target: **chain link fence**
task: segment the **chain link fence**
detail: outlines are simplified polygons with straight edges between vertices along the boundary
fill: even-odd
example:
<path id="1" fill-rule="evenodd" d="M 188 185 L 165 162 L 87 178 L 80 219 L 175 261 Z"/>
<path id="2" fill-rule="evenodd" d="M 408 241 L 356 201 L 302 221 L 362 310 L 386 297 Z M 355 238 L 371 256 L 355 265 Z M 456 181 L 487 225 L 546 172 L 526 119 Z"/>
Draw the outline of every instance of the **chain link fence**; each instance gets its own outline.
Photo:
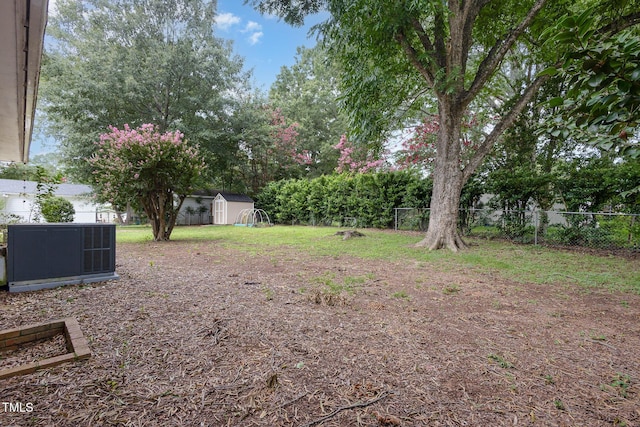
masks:
<path id="1" fill-rule="evenodd" d="M 507 211 L 487 209 L 460 210 L 459 221 L 459 228 L 464 235 L 487 238 L 504 238 L 518 243 L 539 244 L 558 246 L 576 246 L 603 249 L 619 249 L 640 250 L 640 215 L 619 213 L 594 212 L 528 211 Z M 429 209 L 396 208 L 394 214 L 394 230 L 409 230 L 426 231 L 429 221 Z"/>

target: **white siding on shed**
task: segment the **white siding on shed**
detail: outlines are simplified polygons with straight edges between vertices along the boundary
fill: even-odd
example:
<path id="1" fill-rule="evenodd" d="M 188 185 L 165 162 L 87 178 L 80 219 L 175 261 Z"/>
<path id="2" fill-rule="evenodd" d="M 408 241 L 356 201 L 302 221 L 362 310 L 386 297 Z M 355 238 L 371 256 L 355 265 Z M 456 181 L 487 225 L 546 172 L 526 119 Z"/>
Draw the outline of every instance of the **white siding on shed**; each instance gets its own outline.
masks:
<path id="1" fill-rule="evenodd" d="M 245 209 L 254 209 L 254 202 L 249 198 L 245 196 L 243 197 L 235 197 L 239 195 L 228 195 L 230 200 L 227 199 L 223 193 L 219 193 L 215 198 L 213 202 L 213 208 L 214 224 L 221 225 L 229 225 L 234 224 L 239 213 Z"/>

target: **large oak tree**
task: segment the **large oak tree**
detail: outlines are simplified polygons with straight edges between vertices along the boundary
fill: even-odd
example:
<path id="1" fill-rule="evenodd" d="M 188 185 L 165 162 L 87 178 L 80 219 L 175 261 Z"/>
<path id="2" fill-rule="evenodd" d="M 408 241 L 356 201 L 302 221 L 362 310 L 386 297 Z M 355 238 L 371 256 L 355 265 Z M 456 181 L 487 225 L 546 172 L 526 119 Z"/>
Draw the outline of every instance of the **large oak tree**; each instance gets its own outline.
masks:
<path id="1" fill-rule="evenodd" d="M 552 73 L 540 73 L 526 85 L 519 88 L 511 99 L 492 98 L 497 71 L 507 63 L 511 66 L 515 63 L 504 60 L 524 48 L 542 64 L 551 65 L 561 60 L 562 51 L 545 45 L 541 35 L 562 18 L 582 10 L 587 6 L 600 5 L 604 11 L 592 24 L 605 30 L 603 37 L 621 28 L 611 23 L 628 20 L 635 23 L 638 1 L 604 1 L 524 0 L 251 0 L 261 10 L 279 14 L 291 23 L 299 24 L 306 14 L 326 9 L 330 17 L 320 28 L 329 49 L 343 64 L 346 73 L 342 76 L 344 104 L 361 139 L 370 141 L 379 138 L 430 104 L 439 125 L 433 174 L 433 189 L 429 227 L 425 238 L 418 245 L 432 249 L 447 248 L 455 250 L 466 247 L 457 228 L 458 210 L 462 188 L 502 135 L 514 122 Z M 473 153 L 463 152 L 462 125 L 468 112 L 483 109 L 482 103 L 492 100 L 508 107 L 486 128 L 483 139 L 475 142 Z"/>

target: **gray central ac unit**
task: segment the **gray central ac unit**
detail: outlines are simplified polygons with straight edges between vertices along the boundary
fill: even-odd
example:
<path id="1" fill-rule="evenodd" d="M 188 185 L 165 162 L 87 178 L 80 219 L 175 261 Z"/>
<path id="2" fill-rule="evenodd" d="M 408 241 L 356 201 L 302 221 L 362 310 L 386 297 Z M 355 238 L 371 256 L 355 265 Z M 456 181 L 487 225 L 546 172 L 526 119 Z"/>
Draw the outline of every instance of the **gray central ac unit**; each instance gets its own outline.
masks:
<path id="1" fill-rule="evenodd" d="M 115 271 L 115 225 L 111 224 L 21 224 L 8 226 L 7 247 L 7 280 L 10 292 L 30 291 L 70 284 L 86 283 L 116 279 L 120 278 Z"/>

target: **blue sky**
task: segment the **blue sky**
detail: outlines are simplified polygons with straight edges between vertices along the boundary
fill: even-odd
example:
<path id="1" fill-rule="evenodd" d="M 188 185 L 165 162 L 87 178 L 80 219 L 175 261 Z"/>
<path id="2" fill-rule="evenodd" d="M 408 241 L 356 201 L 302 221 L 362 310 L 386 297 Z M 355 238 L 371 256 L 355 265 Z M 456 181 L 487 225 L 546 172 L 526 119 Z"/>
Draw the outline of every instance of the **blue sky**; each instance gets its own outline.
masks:
<path id="1" fill-rule="evenodd" d="M 295 62 L 296 48 L 300 46 L 313 47 L 316 43 L 315 35 L 308 36 L 309 28 L 323 20 L 322 15 L 315 15 L 307 19 L 304 27 L 293 27 L 274 16 L 262 15 L 241 0 L 218 0 L 218 13 L 216 31 L 217 37 L 234 40 L 234 51 L 239 55 L 245 58 L 245 65 L 246 69 L 253 68 L 255 81 L 258 87 L 266 92 L 275 80 L 282 66 L 292 66 Z"/>
<path id="2" fill-rule="evenodd" d="M 293 27 L 276 17 L 269 15 L 262 15 L 242 0 L 218 0 L 218 15 L 216 21 L 215 33 L 218 37 L 229 40 L 233 40 L 234 53 L 244 58 L 245 70 L 253 69 L 253 86 L 267 93 L 283 66 L 292 66 L 295 62 L 296 47 L 302 46 L 313 47 L 316 43 L 315 36 L 308 36 L 309 28 L 323 20 L 324 15 L 315 15 L 308 18 L 304 27 Z M 30 152 L 31 156 L 55 150 L 55 142 L 45 138 L 41 135 L 34 134 Z M 49 10 L 55 9 L 55 0 L 49 0 Z"/>

